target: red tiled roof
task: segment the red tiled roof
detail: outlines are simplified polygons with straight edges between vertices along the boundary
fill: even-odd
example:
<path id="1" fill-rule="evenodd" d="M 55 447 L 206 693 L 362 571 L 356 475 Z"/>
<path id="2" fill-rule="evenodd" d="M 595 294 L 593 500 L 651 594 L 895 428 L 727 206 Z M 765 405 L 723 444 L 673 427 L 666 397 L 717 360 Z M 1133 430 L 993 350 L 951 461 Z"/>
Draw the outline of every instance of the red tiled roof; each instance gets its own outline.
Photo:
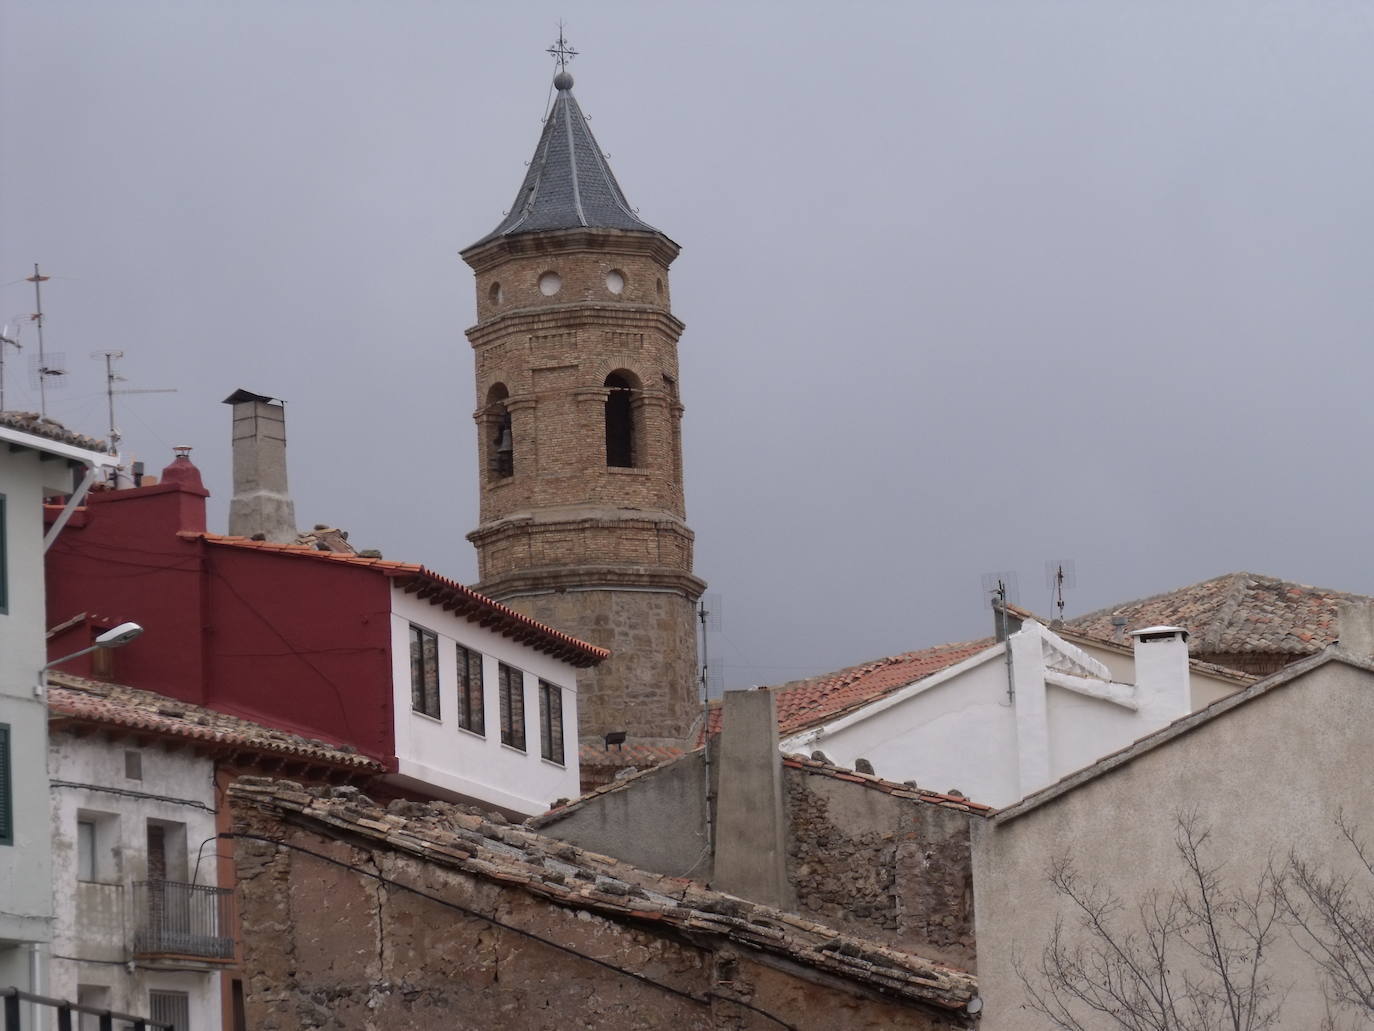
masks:
<path id="1" fill-rule="evenodd" d="M 383 773 L 384 765 L 347 747 L 335 746 L 145 690 L 56 672 L 48 674 L 48 705 L 50 717 L 55 723 L 81 723 L 119 727 L 166 737 L 185 739 L 207 745 L 293 758 L 358 772 Z"/>
<path id="2" fill-rule="evenodd" d="M 210 533 L 182 533 L 183 538 L 203 540 L 210 544 L 367 568 L 392 578 L 406 591 L 469 620 L 581 668 L 597 665 L 611 655 L 609 650 L 585 642 L 518 612 L 468 587 L 416 564 L 391 561 L 350 552 L 322 551 L 308 546 L 275 543 Z"/>
<path id="3" fill-rule="evenodd" d="M 1195 654 L 1275 653 L 1296 656 L 1314 654 L 1335 641 L 1338 633 L 1337 607 L 1341 601 L 1369 601 L 1368 597 L 1238 571 L 1162 594 L 1105 608 L 1068 621 L 1067 627 L 1091 636 L 1111 638 L 1115 630 L 1113 616 L 1126 619 L 1125 630 L 1160 624 L 1183 626 L 1191 632 L 1189 651 Z"/>
<path id="4" fill-rule="evenodd" d="M 991 637 L 975 641 L 941 645 L 875 660 L 835 672 L 774 687 L 780 735 L 785 736 L 835 718 L 934 674 L 986 649 L 995 643 Z M 720 731 L 721 711 L 719 703 L 713 703 L 709 719 L 709 732 L 713 734 Z"/>

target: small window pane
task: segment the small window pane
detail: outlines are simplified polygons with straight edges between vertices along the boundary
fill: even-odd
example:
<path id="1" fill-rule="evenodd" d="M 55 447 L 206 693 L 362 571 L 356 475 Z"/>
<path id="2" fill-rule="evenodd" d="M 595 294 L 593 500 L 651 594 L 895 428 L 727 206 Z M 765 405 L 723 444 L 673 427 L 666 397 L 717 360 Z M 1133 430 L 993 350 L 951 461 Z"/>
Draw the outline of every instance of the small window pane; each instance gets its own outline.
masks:
<path id="1" fill-rule="evenodd" d="M 0 723 L 0 845 L 13 845 L 12 779 L 11 774 L 10 739 L 10 725 Z"/>
<path id="2" fill-rule="evenodd" d="M 561 689 L 556 685 L 540 680 L 539 687 L 540 722 L 541 734 L 541 754 L 543 758 L 560 764 L 564 764 L 563 717 L 561 695 Z"/>
<path id="3" fill-rule="evenodd" d="M 190 1026 L 189 1013 L 189 994 L 182 992 L 149 991 L 149 1015 L 153 1021 L 170 1023 L 175 1031 L 189 1031 Z"/>
<path id="4" fill-rule="evenodd" d="M 78 881 L 95 881 L 95 847 L 96 829 L 93 821 L 80 820 L 77 825 L 78 867 Z"/>
<path id="5" fill-rule="evenodd" d="M 410 644 L 412 707 L 414 711 L 436 718 L 440 716 L 438 660 L 438 639 L 433 632 L 411 625 L 410 630 Z"/>
<path id="6" fill-rule="evenodd" d="M 483 695 L 482 655 L 458 644 L 457 659 L 460 727 L 478 734 L 485 734 Z"/>
<path id="7" fill-rule="evenodd" d="M 504 664 L 499 664 L 499 691 L 501 734 L 502 743 L 521 750 L 526 748 L 523 699 L 523 673 Z"/>

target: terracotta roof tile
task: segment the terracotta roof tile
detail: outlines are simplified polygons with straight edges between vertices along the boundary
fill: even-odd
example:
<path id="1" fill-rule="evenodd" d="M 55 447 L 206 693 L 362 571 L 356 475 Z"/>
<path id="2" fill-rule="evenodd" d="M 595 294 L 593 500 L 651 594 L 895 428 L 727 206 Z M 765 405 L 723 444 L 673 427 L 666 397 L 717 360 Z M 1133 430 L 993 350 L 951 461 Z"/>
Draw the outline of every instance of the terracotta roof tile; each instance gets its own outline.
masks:
<path id="1" fill-rule="evenodd" d="M 241 777 L 230 791 L 234 803 L 290 816 L 296 826 L 313 826 L 321 834 L 347 833 L 354 843 L 360 840 L 491 881 L 507 884 L 557 905 L 587 911 L 610 921 L 635 921 L 648 916 L 667 927 L 708 933 L 904 999 L 950 1010 L 961 1010 L 978 994 L 974 976 L 906 951 L 841 933 L 801 917 L 707 888 L 696 882 L 649 873 L 610 858 L 519 828 L 489 823 L 464 807 L 441 803 L 397 802 L 383 810 L 355 792 L 304 791 L 289 782 Z"/>
<path id="2" fill-rule="evenodd" d="M 1162 594 L 1101 609 L 1066 622 L 1069 628 L 1091 636 L 1110 639 L 1118 628 L 1112 625 L 1113 617 L 1124 617 L 1128 629 L 1165 624 L 1183 626 L 1191 632 L 1189 651 L 1194 654 L 1276 653 L 1297 656 L 1313 654 L 1337 640 L 1337 608 L 1341 601 L 1370 601 L 1366 596 L 1300 584 L 1245 572 L 1231 573 Z"/>
<path id="3" fill-rule="evenodd" d="M 124 685 L 106 683 L 64 673 L 48 673 L 48 704 L 50 719 L 57 723 L 75 722 L 115 726 L 164 736 L 300 759 L 363 772 L 385 772 L 384 765 L 345 746 L 335 746 L 166 696 Z"/>
<path id="4" fill-rule="evenodd" d="M 392 578 L 405 590 L 435 604 L 442 604 L 456 615 L 491 626 L 499 632 L 579 667 L 595 666 L 610 656 L 610 650 L 593 645 L 531 618 L 464 585 L 416 564 L 400 562 L 348 552 L 326 551 L 298 544 L 282 544 L 211 533 L 181 533 L 187 539 L 201 539 L 213 545 L 272 553 L 294 558 L 347 564 L 367 568 Z"/>
<path id="5" fill-rule="evenodd" d="M 66 429 L 60 422 L 30 412 L 0 411 L 0 427 L 4 427 L 84 449 L 103 453 L 107 451 L 106 441 Z"/>
<path id="6" fill-rule="evenodd" d="M 786 736 L 837 717 L 945 669 L 990 647 L 996 641 L 987 638 L 975 641 L 942 645 L 879 659 L 831 673 L 772 687 L 776 700 L 780 734 Z M 708 731 L 713 734 L 720 731 L 721 713 L 719 703 L 712 703 Z"/>

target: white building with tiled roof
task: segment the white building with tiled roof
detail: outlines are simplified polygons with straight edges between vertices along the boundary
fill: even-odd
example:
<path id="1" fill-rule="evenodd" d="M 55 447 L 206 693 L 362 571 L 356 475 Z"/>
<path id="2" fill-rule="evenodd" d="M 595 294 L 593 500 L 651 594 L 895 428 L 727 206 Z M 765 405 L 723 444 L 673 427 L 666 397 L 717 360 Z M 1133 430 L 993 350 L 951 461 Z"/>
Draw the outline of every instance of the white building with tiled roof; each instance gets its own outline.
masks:
<path id="1" fill-rule="evenodd" d="M 52 883 L 55 917 L 47 995 L 89 1007 L 141 1014 L 183 1029 L 233 1028 L 243 995 L 234 865 L 221 856 L 217 835 L 228 828 L 227 789 L 240 774 L 281 774 L 306 782 L 368 784 L 386 771 L 383 764 L 363 755 L 156 693 L 66 674 L 50 674 L 47 699 L 50 721 Z"/>

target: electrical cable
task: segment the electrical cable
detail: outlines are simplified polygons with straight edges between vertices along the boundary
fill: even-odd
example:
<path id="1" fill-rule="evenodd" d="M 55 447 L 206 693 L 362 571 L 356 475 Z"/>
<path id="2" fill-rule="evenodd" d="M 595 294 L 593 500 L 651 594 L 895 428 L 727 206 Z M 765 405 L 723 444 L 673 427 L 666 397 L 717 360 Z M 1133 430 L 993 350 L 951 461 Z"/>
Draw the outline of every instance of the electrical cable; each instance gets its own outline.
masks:
<path id="1" fill-rule="evenodd" d="M 217 813 L 217 809 L 199 801 L 137 791 L 129 789 L 54 779 L 49 782 L 52 787 L 60 787 L 87 790 L 147 800 L 164 802 L 199 808 L 213 814 Z"/>
<path id="2" fill-rule="evenodd" d="M 236 832 L 223 832 L 217 837 L 256 841 L 299 852 L 329 864 L 372 879 L 384 885 L 405 891 L 580 959 L 702 1006 L 710 1006 L 710 999 L 717 999 L 761 1015 L 788 1031 L 800 1031 L 796 1027 L 763 1009 L 742 1001 L 710 991 L 702 997 L 613 964 L 464 906 L 357 866 L 291 843 L 259 835 Z"/>

